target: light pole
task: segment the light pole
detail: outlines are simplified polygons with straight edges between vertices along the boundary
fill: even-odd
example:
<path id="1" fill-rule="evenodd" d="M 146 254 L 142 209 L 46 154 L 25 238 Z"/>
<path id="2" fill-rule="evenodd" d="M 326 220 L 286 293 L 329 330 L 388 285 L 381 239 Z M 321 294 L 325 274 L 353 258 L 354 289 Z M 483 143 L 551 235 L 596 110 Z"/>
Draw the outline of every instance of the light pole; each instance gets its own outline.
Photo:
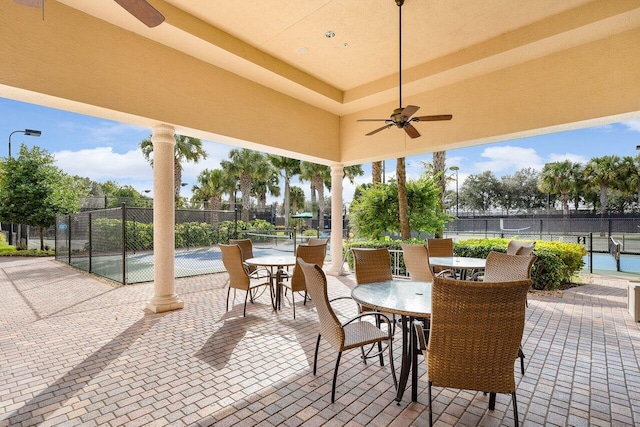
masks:
<path id="1" fill-rule="evenodd" d="M 9 134 L 8 143 L 8 158 L 11 159 L 11 138 L 13 134 L 18 133 L 23 133 L 28 136 L 41 137 L 41 130 L 25 129 L 23 130 L 18 130 L 14 131 Z M 9 235 L 8 244 L 11 245 L 13 244 L 13 223 L 11 223 L 8 235 Z"/>
<path id="2" fill-rule="evenodd" d="M 455 171 L 456 175 L 456 217 L 458 217 L 458 209 L 459 205 L 458 200 L 458 175 L 459 167 L 457 166 L 451 166 L 449 169 L 453 171 Z"/>

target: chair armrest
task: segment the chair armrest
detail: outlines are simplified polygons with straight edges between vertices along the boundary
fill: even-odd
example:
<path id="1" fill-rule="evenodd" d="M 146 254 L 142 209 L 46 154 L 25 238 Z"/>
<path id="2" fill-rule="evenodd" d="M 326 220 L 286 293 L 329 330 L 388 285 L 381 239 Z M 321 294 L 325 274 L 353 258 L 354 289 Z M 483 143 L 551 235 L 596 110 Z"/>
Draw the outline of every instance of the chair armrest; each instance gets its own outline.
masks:
<path id="1" fill-rule="evenodd" d="M 382 317 L 386 320 L 389 325 L 392 325 L 393 323 L 389 318 L 389 317 L 379 312 L 366 312 L 355 316 L 342 324 L 343 327 L 349 324 L 366 316 L 373 316 Z"/>
<path id="2" fill-rule="evenodd" d="M 335 301 L 340 300 L 347 299 L 352 301 L 357 305 L 355 306 L 359 307 L 359 304 L 354 300 L 351 297 L 347 296 L 341 296 L 343 297 L 338 297 L 330 299 L 329 302 L 330 304 Z"/>
<path id="3" fill-rule="evenodd" d="M 266 278 L 267 276 L 270 280 L 272 277 L 272 275 L 270 270 L 264 267 L 258 268 L 252 272 L 250 272 L 250 270 L 246 267 L 250 267 L 246 264 L 242 264 L 245 266 L 245 269 L 250 278 L 257 279 Z"/>

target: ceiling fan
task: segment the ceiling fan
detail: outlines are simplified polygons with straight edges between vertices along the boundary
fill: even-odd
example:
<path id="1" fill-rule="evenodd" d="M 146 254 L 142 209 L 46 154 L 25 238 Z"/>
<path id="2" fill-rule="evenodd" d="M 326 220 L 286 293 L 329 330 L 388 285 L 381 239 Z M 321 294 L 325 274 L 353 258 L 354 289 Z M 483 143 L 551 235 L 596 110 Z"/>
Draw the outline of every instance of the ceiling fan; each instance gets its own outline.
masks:
<path id="1" fill-rule="evenodd" d="M 165 17 L 146 0 L 113 0 L 117 3 L 145 25 L 151 28 L 158 25 L 164 21 Z M 44 0 L 13 0 L 17 3 L 26 6 L 42 8 L 44 12 Z"/>
<path id="2" fill-rule="evenodd" d="M 399 108 L 394 110 L 389 119 L 360 119 L 357 121 L 384 121 L 385 125 L 366 134 L 368 136 L 375 134 L 381 131 L 395 126 L 403 130 L 412 138 L 417 138 L 421 136 L 417 129 L 410 123 L 424 121 L 435 121 L 452 120 L 452 114 L 440 115 L 435 115 L 412 117 L 420 107 L 412 105 L 408 105 L 403 108 L 402 105 L 402 6 L 405 0 L 394 0 L 399 8 Z"/>

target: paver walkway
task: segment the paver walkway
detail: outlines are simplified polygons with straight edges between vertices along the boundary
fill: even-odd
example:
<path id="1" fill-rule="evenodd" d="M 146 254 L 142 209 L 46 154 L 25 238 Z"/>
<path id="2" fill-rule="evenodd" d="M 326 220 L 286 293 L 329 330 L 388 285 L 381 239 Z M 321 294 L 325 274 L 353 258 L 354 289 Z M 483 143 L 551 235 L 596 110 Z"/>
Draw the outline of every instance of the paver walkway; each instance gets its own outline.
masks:
<path id="1" fill-rule="evenodd" d="M 102 426 L 227 425 L 384 426 L 427 425 L 427 406 L 424 377 L 420 385 L 419 403 L 409 403 L 407 396 L 400 406 L 396 405 L 389 369 L 375 364 L 363 365 L 356 350 L 343 354 L 335 404 L 330 404 L 331 378 L 335 355 L 326 342 L 321 344 L 318 377 L 311 373 L 318 320 L 311 304 L 297 306 L 297 320 L 293 320 L 289 301 L 278 314 L 273 312 L 267 295 L 247 307 L 247 318 L 241 317 L 243 296 L 239 295 L 232 310 L 225 314 L 226 273 L 176 280 L 176 290 L 185 303 L 185 309 L 159 315 L 144 311 L 144 302 L 152 296 L 152 284 L 116 287 L 48 259 L 0 258 L 0 426 L 29 425 Z M 593 275 L 592 283 L 565 291 L 563 296 L 530 294 L 523 346 L 526 356 L 526 375 L 519 374 L 519 361 L 514 365 L 521 425 L 527 426 L 640 425 L 640 329 L 626 310 L 627 279 Z M 495 412 L 487 411 L 488 397 L 481 393 L 434 388 L 436 425 L 513 425 L 510 396 L 498 395 Z M 355 282 L 353 276 L 329 277 L 330 296 L 348 295 Z M 341 316 L 355 315 L 355 306 L 346 300 L 338 308 Z"/>

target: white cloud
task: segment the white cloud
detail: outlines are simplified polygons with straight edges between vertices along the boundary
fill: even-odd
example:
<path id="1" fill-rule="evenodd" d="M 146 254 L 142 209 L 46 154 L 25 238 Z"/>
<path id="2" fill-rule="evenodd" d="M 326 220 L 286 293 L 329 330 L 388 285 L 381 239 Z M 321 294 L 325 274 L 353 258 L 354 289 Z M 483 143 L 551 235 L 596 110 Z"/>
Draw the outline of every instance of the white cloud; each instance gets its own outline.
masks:
<path id="1" fill-rule="evenodd" d="M 628 128 L 626 129 L 629 131 L 637 132 L 640 132 L 640 120 L 633 120 L 631 121 L 621 123 Z"/>
<path id="2" fill-rule="evenodd" d="M 103 182 L 107 180 L 113 180 L 122 185 L 136 183 L 144 183 L 147 189 L 152 179 L 152 168 L 144 159 L 140 150 L 133 150 L 123 154 L 115 153 L 112 147 L 98 147 L 98 148 L 73 151 L 65 150 L 52 153 L 56 160 L 56 165 L 68 174 L 86 177 L 99 182 Z"/>
<path id="3" fill-rule="evenodd" d="M 489 147 L 483 150 L 481 156 L 488 159 L 488 161 L 475 162 L 474 169 L 480 172 L 490 170 L 496 175 L 501 175 L 505 173 L 511 173 L 524 168 L 533 168 L 538 170 L 542 169 L 544 163 L 541 158 L 537 153 L 535 149 L 531 148 L 516 147 L 507 145 L 499 147 Z"/>
<path id="4" fill-rule="evenodd" d="M 550 153 L 548 157 L 548 163 L 555 162 L 559 162 L 567 160 L 576 163 L 586 164 L 589 160 L 582 155 L 571 153 L 560 154 L 554 153 Z"/>
<path id="5" fill-rule="evenodd" d="M 119 142 L 122 137 L 129 139 L 133 137 L 138 143 L 140 139 L 139 137 L 141 133 L 149 136 L 151 133 L 150 129 L 130 124 L 107 121 L 99 121 L 90 125 L 78 123 L 68 122 L 59 123 L 58 126 L 66 131 L 70 134 L 76 134 L 81 136 L 84 141 L 88 141 L 99 144 L 109 144 Z"/>

